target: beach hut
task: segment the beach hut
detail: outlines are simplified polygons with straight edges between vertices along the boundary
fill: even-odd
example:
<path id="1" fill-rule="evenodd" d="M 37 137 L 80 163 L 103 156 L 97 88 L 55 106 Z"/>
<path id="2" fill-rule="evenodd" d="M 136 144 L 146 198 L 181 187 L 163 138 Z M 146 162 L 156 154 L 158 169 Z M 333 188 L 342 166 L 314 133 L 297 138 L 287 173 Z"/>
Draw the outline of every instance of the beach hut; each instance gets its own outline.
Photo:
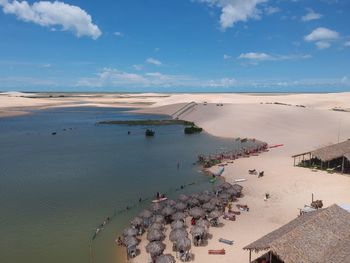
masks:
<path id="1" fill-rule="evenodd" d="M 146 248 L 146 252 L 150 254 L 152 257 L 156 257 L 162 254 L 165 249 L 165 244 L 159 241 L 154 241 L 147 244 Z"/>
<path id="2" fill-rule="evenodd" d="M 210 222 L 208 220 L 201 218 L 197 220 L 196 223 L 197 226 L 202 226 L 206 228 L 207 230 L 210 226 Z"/>
<path id="3" fill-rule="evenodd" d="M 159 230 L 163 231 L 164 229 L 164 225 L 162 223 L 156 222 L 154 223 L 153 223 L 149 226 L 148 231 L 155 230 L 153 229 L 158 230 Z"/>
<path id="4" fill-rule="evenodd" d="M 163 215 L 161 215 L 157 214 L 159 215 L 154 215 L 151 219 L 151 223 L 158 223 L 165 224 L 165 219 Z"/>
<path id="5" fill-rule="evenodd" d="M 201 205 L 200 204 L 199 200 L 195 198 L 190 198 L 187 202 L 189 207 L 193 207 Z"/>
<path id="6" fill-rule="evenodd" d="M 231 188 L 232 186 L 230 183 L 226 182 L 225 182 L 219 186 L 221 187 L 221 188 L 225 190 Z"/>
<path id="7" fill-rule="evenodd" d="M 147 232 L 147 240 L 151 242 L 154 241 L 160 241 L 164 239 L 165 237 L 165 236 L 161 230 L 157 229 L 152 229 Z"/>
<path id="8" fill-rule="evenodd" d="M 277 263 L 284 262 L 284 263 L 307 262 L 326 262 L 339 263 L 350 262 L 350 213 L 336 205 L 332 206 L 302 215 L 276 230 L 255 241 L 242 249 L 249 250 L 249 262 L 252 262 L 251 256 L 253 251 L 261 253 L 266 252 L 263 256 L 253 261 L 254 262 L 261 262 L 262 259 L 266 260 L 266 257 L 270 262 Z"/>
<path id="9" fill-rule="evenodd" d="M 185 237 L 189 236 L 188 235 L 187 231 L 183 228 L 181 229 L 173 229 L 170 233 L 169 237 L 170 241 L 173 241 L 171 242 L 176 243 L 176 241 L 180 238 Z"/>
<path id="10" fill-rule="evenodd" d="M 186 203 L 189 198 L 188 196 L 184 194 L 180 194 L 178 198 L 179 201 Z"/>
<path id="11" fill-rule="evenodd" d="M 177 211 L 181 211 L 181 212 L 185 210 L 187 208 L 187 204 L 183 203 L 184 202 L 181 202 L 177 203 L 174 207 Z"/>
<path id="12" fill-rule="evenodd" d="M 128 258 L 134 258 L 136 256 L 137 252 L 137 246 L 139 242 L 140 241 L 133 236 L 125 236 L 123 240 L 123 244 L 125 245 L 127 250 L 127 254 Z"/>
<path id="13" fill-rule="evenodd" d="M 187 215 L 182 212 L 176 212 L 176 213 L 172 215 L 172 220 L 176 221 L 179 220 L 185 220 L 186 216 Z"/>
<path id="14" fill-rule="evenodd" d="M 124 229 L 123 234 L 123 236 L 136 236 L 138 234 L 138 230 L 137 229 L 132 227 L 127 227 L 129 228 Z"/>
<path id="15" fill-rule="evenodd" d="M 174 229 L 182 229 L 186 227 L 185 223 L 181 220 L 178 220 L 171 223 L 171 228 Z"/>
<path id="16" fill-rule="evenodd" d="M 158 263 L 175 263 L 176 261 L 174 257 L 170 254 L 164 254 L 166 255 L 162 255 L 158 256 L 155 262 Z"/>
<path id="17" fill-rule="evenodd" d="M 190 209 L 189 213 L 193 218 L 198 219 L 205 216 L 205 214 L 204 210 L 198 207 L 193 207 L 195 208 Z"/>
<path id="18" fill-rule="evenodd" d="M 193 240 L 193 244 L 196 246 L 203 244 L 203 240 L 206 238 L 207 230 L 202 226 L 201 226 L 196 225 L 191 228 L 191 232 Z"/>
<path id="19" fill-rule="evenodd" d="M 202 205 L 202 210 L 203 208 L 206 212 L 210 212 L 212 211 L 216 208 L 215 204 L 211 202 L 207 202 L 209 203 L 206 203 Z"/>

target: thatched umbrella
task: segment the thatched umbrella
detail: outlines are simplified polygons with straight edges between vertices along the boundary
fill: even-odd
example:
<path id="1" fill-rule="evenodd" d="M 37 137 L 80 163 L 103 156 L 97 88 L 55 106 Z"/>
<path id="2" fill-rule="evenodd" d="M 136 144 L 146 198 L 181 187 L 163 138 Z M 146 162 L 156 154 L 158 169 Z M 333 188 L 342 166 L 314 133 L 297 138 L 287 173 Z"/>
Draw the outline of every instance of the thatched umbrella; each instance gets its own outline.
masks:
<path id="1" fill-rule="evenodd" d="M 227 201 L 232 197 L 227 193 L 224 192 L 220 194 L 219 197 L 220 199 L 224 201 Z"/>
<path id="2" fill-rule="evenodd" d="M 230 195 L 234 197 L 235 197 L 239 196 L 240 192 L 238 192 L 235 188 L 231 187 L 232 188 L 227 189 L 225 192 Z"/>
<path id="3" fill-rule="evenodd" d="M 125 238 L 124 236 L 123 242 L 125 246 L 129 247 L 138 245 L 139 241 L 138 239 L 133 236 L 126 236 Z"/>
<path id="4" fill-rule="evenodd" d="M 143 221 L 144 222 L 142 218 L 138 217 L 135 217 L 130 223 L 131 225 L 136 227 L 139 226 L 143 225 Z"/>
<path id="5" fill-rule="evenodd" d="M 217 197 L 213 197 L 210 201 L 210 203 L 211 203 L 217 206 L 221 206 L 222 204 L 222 200 L 221 199 Z"/>
<path id="6" fill-rule="evenodd" d="M 175 263 L 176 261 L 174 257 L 170 254 L 166 254 L 164 255 L 160 255 L 158 258 L 157 256 L 156 263 Z"/>
<path id="7" fill-rule="evenodd" d="M 206 228 L 207 230 L 210 226 L 210 222 L 208 220 L 200 219 L 196 221 L 196 225 L 198 226 L 202 226 Z"/>
<path id="8" fill-rule="evenodd" d="M 189 196 L 192 198 L 198 199 L 198 198 L 200 194 L 198 193 L 193 193 Z"/>
<path id="9" fill-rule="evenodd" d="M 202 235 L 206 234 L 206 230 L 205 227 L 196 225 L 191 228 L 191 233 L 193 237 L 198 236 L 204 236 Z"/>
<path id="10" fill-rule="evenodd" d="M 242 186 L 238 184 L 234 184 L 232 187 L 239 192 L 241 192 L 243 190 L 243 186 Z"/>
<path id="11" fill-rule="evenodd" d="M 165 205 L 168 206 L 172 207 L 176 205 L 177 204 L 176 201 L 170 199 L 165 201 Z"/>
<path id="12" fill-rule="evenodd" d="M 160 241 L 164 239 L 165 237 L 162 231 L 157 229 L 153 229 L 149 231 L 148 230 L 147 236 L 147 240 L 151 242 L 154 241 Z"/>
<path id="13" fill-rule="evenodd" d="M 152 217 L 153 215 L 154 214 L 150 211 L 146 209 L 142 211 L 139 215 L 139 217 L 146 219 L 148 219 Z"/>
<path id="14" fill-rule="evenodd" d="M 165 207 L 161 212 L 164 216 L 169 216 L 175 213 L 176 212 L 175 209 L 169 206 Z"/>
<path id="15" fill-rule="evenodd" d="M 190 207 L 192 207 L 200 205 L 200 204 L 199 200 L 195 198 L 192 198 L 187 201 L 187 202 Z"/>
<path id="16" fill-rule="evenodd" d="M 198 196 L 198 199 L 202 204 L 210 201 L 211 200 L 211 196 L 210 196 L 206 194 L 202 194 Z"/>
<path id="17" fill-rule="evenodd" d="M 215 204 L 211 202 L 210 202 L 203 204 L 202 207 L 205 211 L 210 212 L 216 208 Z"/>
<path id="18" fill-rule="evenodd" d="M 163 205 L 159 203 L 152 203 L 150 208 L 152 209 L 150 210 L 154 212 L 152 213 L 156 213 L 160 212 L 163 207 Z"/>
<path id="19" fill-rule="evenodd" d="M 204 210 L 198 207 L 193 207 L 195 208 L 190 209 L 189 213 L 192 217 L 197 219 L 203 217 L 204 217 L 205 213 Z"/>
<path id="20" fill-rule="evenodd" d="M 187 237 L 183 237 L 179 238 L 176 242 L 176 247 L 178 250 L 189 251 L 191 248 L 191 240 Z"/>
<path id="21" fill-rule="evenodd" d="M 138 234 L 138 230 L 132 227 L 127 227 L 129 228 L 124 229 L 123 234 L 125 236 L 136 236 Z"/>
<path id="22" fill-rule="evenodd" d="M 162 215 L 155 215 L 151 218 L 151 222 L 154 223 L 159 223 L 164 224 L 165 222 L 164 216 Z"/>
<path id="23" fill-rule="evenodd" d="M 189 198 L 187 195 L 183 194 L 181 194 L 180 196 L 179 194 L 178 200 L 182 201 L 180 202 L 185 202 L 186 203 Z"/>
<path id="24" fill-rule="evenodd" d="M 171 228 L 174 229 L 180 229 L 185 227 L 186 226 L 184 222 L 182 221 L 177 220 L 177 221 L 172 222 L 171 224 Z"/>
<path id="25" fill-rule="evenodd" d="M 148 231 L 155 230 L 161 230 L 161 232 L 164 228 L 164 225 L 161 223 L 156 222 L 149 226 Z"/>
<path id="26" fill-rule="evenodd" d="M 172 218 L 174 221 L 179 220 L 183 220 L 187 217 L 186 216 L 183 212 L 176 212 L 176 213 L 172 215 Z"/>
<path id="27" fill-rule="evenodd" d="M 223 213 L 217 210 L 215 210 L 213 211 L 209 214 L 210 219 L 211 218 L 219 218 L 222 214 Z"/>
<path id="28" fill-rule="evenodd" d="M 232 185 L 230 183 L 226 182 L 225 182 L 219 186 L 224 189 L 228 189 L 232 187 Z"/>
<path id="29" fill-rule="evenodd" d="M 175 229 L 170 232 L 169 239 L 174 243 L 180 238 L 185 237 L 189 236 L 188 235 L 187 231 L 183 228 L 181 229 Z"/>
<path id="30" fill-rule="evenodd" d="M 154 242 L 150 242 L 146 247 L 146 251 L 152 255 L 153 256 L 157 256 L 162 254 L 165 249 L 165 244 L 159 241 L 152 241 Z"/>
<path id="31" fill-rule="evenodd" d="M 174 206 L 177 211 L 183 211 L 187 208 L 187 204 L 183 203 L 184 202 L 180 202 L 178 203 Z"/>

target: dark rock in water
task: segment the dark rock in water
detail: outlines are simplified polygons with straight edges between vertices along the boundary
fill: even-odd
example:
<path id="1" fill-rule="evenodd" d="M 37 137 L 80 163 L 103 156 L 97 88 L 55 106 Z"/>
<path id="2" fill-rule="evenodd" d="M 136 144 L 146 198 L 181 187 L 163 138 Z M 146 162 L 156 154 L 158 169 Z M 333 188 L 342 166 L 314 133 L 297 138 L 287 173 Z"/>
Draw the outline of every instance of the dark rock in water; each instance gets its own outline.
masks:
<path id="1" fill-rule="evenodd" d="M 58 133 L 56 132 L 52 132 L 51 135 L 56 135 Z"/>
<path id="2" fill-rule="evenodd" d="M 146 136 L 149 137 L 153 137 L 155 133 L 155 131 L 148 129 L 147 129 L 145 133 Z"/>
<path id="3" fill-rule="evenodd" d="M 186 134 L 190 134 L 199 133 L 203 131 L 203 129 L 199 127 L 195 126 L 191 126 L 189 127 L 185 127 L 184 132 Z"/>

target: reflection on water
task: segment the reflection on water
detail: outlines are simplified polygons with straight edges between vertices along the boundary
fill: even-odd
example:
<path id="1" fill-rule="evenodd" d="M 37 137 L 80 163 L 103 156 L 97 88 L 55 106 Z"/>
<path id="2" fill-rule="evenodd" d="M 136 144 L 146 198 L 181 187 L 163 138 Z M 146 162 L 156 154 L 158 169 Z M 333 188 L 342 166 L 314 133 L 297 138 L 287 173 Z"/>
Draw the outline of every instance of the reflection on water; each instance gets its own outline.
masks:
<path id="1" fill-rule="evenodd" d="M 207 178 L 198 172 L 199 168 L 194 163 L 199 153 L 214 153 L 223 149 L 231 149 L 234 141 L 224 140 L 203 134 L 189 136 L 183 135 L 183 126 L 171 126 L 153 127 L 157 135 L 153 138 L 145 138 L 144 133 L 145 127 L 132 126 L 95 125 L 100 120 L 164 118 L 159 116 L 135 115 L 121 109 L 99 108 L 67 108 L 33 112 L 32 115 L 0 119 L 0 233 L 0 251 L 2 263 L 25 262 L 29 263 L 46 262 L 54 263 L 71 262 L 89 262 L 89 244 L 96 228 L 106 217 L 135 204 L 128 212 L 118 213 L 97 237 L 94 242 L 95 262 L 107 263 L 116 261 L 115 238 L 132 216 L 136 215 L 147 202 L 138 203 L 139 198 L 151 197 L 155 192 L 168 192 L 171 197 L 181 193 L 176 191 L 180 186 L 195 182 L 193 186 L 186 187 L 183 191 L 191 192 L 210 187 Z M 180 168 L 176 169 L 179 161 Z"/>

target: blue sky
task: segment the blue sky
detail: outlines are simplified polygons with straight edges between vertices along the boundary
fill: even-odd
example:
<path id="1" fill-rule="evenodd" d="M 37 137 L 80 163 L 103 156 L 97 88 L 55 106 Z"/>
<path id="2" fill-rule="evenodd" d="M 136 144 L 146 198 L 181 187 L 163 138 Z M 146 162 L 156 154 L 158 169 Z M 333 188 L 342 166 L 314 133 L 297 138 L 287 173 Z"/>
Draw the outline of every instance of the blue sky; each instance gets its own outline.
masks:
<path id="1" fill-rule="evenodd" d="M 344 0 L 128 0 L 26 1 L 0 0 L 0 90 L 47 91 L 159 91 L 163 92 L 182 91 L 208 91 L 212 92 L 259 91 L 350 91 L 350 1 Z"/>

